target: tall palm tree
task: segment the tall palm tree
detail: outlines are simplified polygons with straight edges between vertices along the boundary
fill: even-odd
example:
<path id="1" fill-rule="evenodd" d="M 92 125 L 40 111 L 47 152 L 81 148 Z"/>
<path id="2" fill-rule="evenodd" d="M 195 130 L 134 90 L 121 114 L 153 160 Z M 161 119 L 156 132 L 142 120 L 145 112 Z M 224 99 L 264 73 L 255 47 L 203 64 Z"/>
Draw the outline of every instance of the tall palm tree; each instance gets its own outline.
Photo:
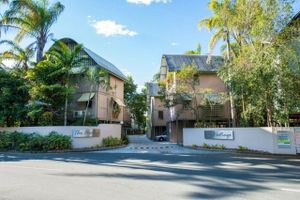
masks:
<path id="1" fill-rule="evenodd" d="M 87 59 L 86 57 L 81 55 L 81 53 L 83 50 L 83 46 L 81 45 L 76 45 L 72 48 L 68 46 L 68 45 L 61 41 L 57 41 L 49 51 L 47 54 L 48 59 L 52 62 L 56 64 L 58 66 L 60 66 L 60 70 L 56 71 L 50 75 L 61 74 L 61 73 L 65 74 L 64 80 L 64 84 L 66 89 L 65 96 L 64 120 L 64 124 L 66 127 L 67 123 L 68 103 L 68 99 L 71 92 L 70 81 L 70 77 L 74 72 L 75 69 L 81 68 L 86 61 Z"/>
<path id="2" fill-rule="evenodd" d="M 9 5 L 8 10 L 4 14 L 3 18 L 1 21 L 2 26 L 9 29 L 12 28 L 18 30 L 15 40 L 19 43 L 26 35 L 35 39 L 34 43 L 36 46 L 36 61 L 38 62 L 43 59 L 43 52 L 48 39 L 53 35 L 49 32 L 51 27 L 57 20 L 59 16 L 64 10 L 64 6 L 58 2 L 50 5 L 49 0 L 12 0 Z"/>
<path id="3" fill-rule="evenodd" d="M 215 0 L 211 0 L 209 4 L 209 9 L 213 11 L 213 16 L 211 17 L 202 19 L 198 24 L 198 27 L 201 28 L 204 26 L 209 30 L 211 31 L 215 31 L 209 42 L 209 59 L 210 59 L 212 52 L 216 45 L 218 41 L 222 40 L 226 42 L 227 48 L 227 58 L 229 61 L 231 54 L 231 49 L 230 45 L 231 39 L 230 37 L 232 28 L 231 24 L 233 19 L 234 11 L 233 1 L 231 0 L 225 0 L 221 1 Z"/>
<path id="4" fill-rule="evenodd" d="M 28 70 L 30 65 L 32 64 L 31 59 L 32 59 L 34 55 L 34 51 L 32 48 L 28 47 L 27 47 L 24 49 L 22 48 L 17 44 L 12 41 L 8 40 L 2 40 L 1 42 L 0 40 L 0 45 L 4 44 L 10 47 L 10 50 L 5 51 L 2 53 L 0 53 L 0 59 L 3 60 L 11 60 L 15 62 L 16 62 L 16 67 L 21 68 L 26 71 Z"/>
<path id="5" fill-rule="evenodd" d="M 91 83 L 89 95 L 89 100 L 91 97 L 94 90 L 99 88 L 96 86 L 104 88 L 105 90 L 109 90 L 110 88 L 110 79 L 109 74 L 106 70 L 102 69 L 97 66 L 89 66 L 86 71 L 87 76 Z M 83 123 L 83 127 L 85 125 L 87 116 L 88 109 L 90 102 L 91 101 L 88 101 L 86 107 L 84 115 Z"/>
<path id="6" fill-rule="evenodd" d="M 224 0 L 220 1 L 216 0 L 211 0 L 209 4 L 209 9 L 213 11 L 213 16 L 202 20 L 198 23 L 199 28 L 204 26 L 211 31 L 215 29 L 215 31 L 209 43 L 209 51 L 208 62 L 210 62 L 212 52 L 216 45 L 218 41 L 222 40 L 225 41 L 227 50 L 226 54 L 226 61 L 228 62 L 232 59 L 232 54 L 235 54 L 234 48 L 232 52 L 231 37 L 233 25 L 233 21 L 235 14 L 235 1 L 229 0 Z M 235 106 L 230 83 L 229 84 L 229 94 L 230 98 L 231 110 L 232 125 L 236 127 L 236 117 Z"/>

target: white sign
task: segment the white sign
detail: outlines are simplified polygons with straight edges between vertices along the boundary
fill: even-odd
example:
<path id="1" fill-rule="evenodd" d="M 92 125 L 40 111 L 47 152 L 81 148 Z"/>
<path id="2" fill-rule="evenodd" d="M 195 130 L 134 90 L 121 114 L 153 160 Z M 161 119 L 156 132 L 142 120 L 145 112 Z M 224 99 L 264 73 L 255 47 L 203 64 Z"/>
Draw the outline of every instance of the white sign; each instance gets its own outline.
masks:
<path id="1" fill-rule="evenodd" d="M 75 138 L 82 138 L 93 137 L 93 133 L 92 129 L 80 129 L 82 130 L 77 129 L 73 129 L 72 132 L 72 137 Z"/>
<path id="2" fill-rule="evenodd" d="M 277 142 L 278 148 L 291 148 L 291 143 L 290 132 L 286 131 L 278 131 L 277 134 Z"/>
<path id="3" fill-rule="evenodd" d="M 234 140 L 234 134 L 232 130 L 205 130 L 204 133 L 205 139 L 220 140 Z"/>

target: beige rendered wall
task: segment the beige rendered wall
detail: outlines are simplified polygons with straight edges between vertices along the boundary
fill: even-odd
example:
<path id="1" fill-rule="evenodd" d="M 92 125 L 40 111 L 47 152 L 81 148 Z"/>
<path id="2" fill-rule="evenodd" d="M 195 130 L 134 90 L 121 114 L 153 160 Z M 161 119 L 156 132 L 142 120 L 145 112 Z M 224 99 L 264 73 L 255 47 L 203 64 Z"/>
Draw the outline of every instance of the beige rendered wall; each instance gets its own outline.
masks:
<path id="1" fill-rule="evenodd" d="M 153 126 L 164 126 L 166 125 L 167 113 L 166 109 L 162 101 L 159 97 L 152 97 L 151 99 L 153 103 L 153 108 L 154 108 L 152 112 L 153 112 L 152 114 Z M 163 111 L 164 115 L 163 113 L 163 119 L 160 119 L 159 116 L 159 111 Z"/>
<path id="2" fill-rule="evenodd" d="M 277 142 L 277 132 L 271 127 L 260 127 L 256 128 L 183 128 L 183 146 L 189 146 L 196 145 L 201 146 L 205 143 L 211 145 L 225 145 L 226 148 L 232 148 L 236 149 L 240 146 L 248 147 L 247 148 L 253 150 L 265 151 L 270 153 L 285 154 L 296 154 L 296 143 L 294 139 L 294 133 L 292 129 L 290 129 L 289 134 L 290 134 L 291 142 L 290 148 L 279 148 Z M 205 139 L 204 132 L 206 130 L 212 130 L 216 131 L 221 130 L 232 130 L 234 134 L 234 140 L 225 140 Z"/>
<path id="3" fill-rule="evenodd" d="M 110 77 L 110 90 L 106 91 L 106 90 L 100 87 L 99 86 L 97 102 L 98 105 L 97 116 L 99 120 L 117 121 L 118 122 L 123 121 L 124 113 L 124 107 L 120 107 L 121 111 L 118 117 L 119 118 L 113 118 L 112 115 L 112 102 L 111 97 L 115 97 L 119 99 L 123 102 L 124 102 L 124 81 L 112 75 Z"/>
<path id="4" fill-rule="evenodd" d="M 200 91 L 204 89 L 210 89 L 215 92 L 222 93 L 227 93 L 227 91 L 226 87 L 224 83 L 215 73 L 210 73 L 212 74 L 204 73 L 206 74 L 201 74 L 199 77 L 199 85 L 196 89 Z M 180 112 L 179 118 L 178 119 L 190 120 L 195 119 L 195 117 L 191 110 L 186 110 L 182 109 L 182 105 L 176 105 L 175 107 L 171 108 L 170 120 L 173 121 L 176 119 L 176 112 Z M 229 118 L 230 116 L 230 106 L 229 102 L 225 102 L 224 107 L 224 112 L 223 117 L 225 118 Z M 176 86 L 174 85 L 169 87 L 171 87 L 171 88 Z"/>
<path id="5" fill-rule="evenodd" d="M 41 135 L 46 135 L 53 131 L 57 132 L 63 135 L 67 135 L 72 137 L 72 144 L 73 148 L 86 148 L 101 144 L 103 139 L 110 136 L 114 137 L 121 138 L 121 125 L 115 124 L 101 124 L 98 126 L 93 127 L 81 126 L 60 126 L 38 127 L 24 127 L 4 128 L 0 128 L 0 132 L 5 131 L 10 132 L 17 131 L 30 134 L 31 133 L 37 133 Z M 100 137 L 80 138 L 73 138 L 72 135 L 73 130 L 85 130 L 88 129 L 100 129 Z"/>

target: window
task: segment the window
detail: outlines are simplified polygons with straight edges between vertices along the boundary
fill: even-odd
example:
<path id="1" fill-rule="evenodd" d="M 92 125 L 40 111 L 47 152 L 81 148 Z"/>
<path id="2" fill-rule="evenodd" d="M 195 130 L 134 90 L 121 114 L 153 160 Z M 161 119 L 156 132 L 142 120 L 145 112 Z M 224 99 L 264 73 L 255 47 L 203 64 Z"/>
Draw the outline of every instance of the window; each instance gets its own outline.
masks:
<path id="1" fill-rule="evenodd" d="M 162 111 L 158 111 L 158 118 L 161 120 L 165 119 L 164 118 L 164 112 Z"/>

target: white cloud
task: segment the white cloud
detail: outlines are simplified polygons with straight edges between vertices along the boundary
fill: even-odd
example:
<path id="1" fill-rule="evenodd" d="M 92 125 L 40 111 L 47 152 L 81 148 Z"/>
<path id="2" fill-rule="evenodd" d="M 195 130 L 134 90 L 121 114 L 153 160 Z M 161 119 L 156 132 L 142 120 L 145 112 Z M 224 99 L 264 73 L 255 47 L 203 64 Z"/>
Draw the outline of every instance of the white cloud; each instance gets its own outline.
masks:
<path id="1" fill-rule="evenodd" d="M 139 4 L 149 5 L 153 3 L 162 3 L 167 4 L 165 3 L 170 3 L 173 1 L 171 0 L 127 0 L 128 3 Z"/>
<path id="2" fill-rule="evenodd" d="M 172 42 L 171 45 L 174 46 L 178 46 L 180 44 L 176 42 Z"/>
<path id="3" fill-rule="evenodd" d="M 110 20 L 105 20 L 99 21 L 93 20 L 89 23 L 96 29 L 97 34 L 103 35 L 107 37 L 112 36 L 118 36 L 116 35 L 124 36 L 128 36 L 132 37 L 137 35 L 138 33 L 134 31 L 127 29 L 126 26 L 119 24 L 114 21 Z"/>

